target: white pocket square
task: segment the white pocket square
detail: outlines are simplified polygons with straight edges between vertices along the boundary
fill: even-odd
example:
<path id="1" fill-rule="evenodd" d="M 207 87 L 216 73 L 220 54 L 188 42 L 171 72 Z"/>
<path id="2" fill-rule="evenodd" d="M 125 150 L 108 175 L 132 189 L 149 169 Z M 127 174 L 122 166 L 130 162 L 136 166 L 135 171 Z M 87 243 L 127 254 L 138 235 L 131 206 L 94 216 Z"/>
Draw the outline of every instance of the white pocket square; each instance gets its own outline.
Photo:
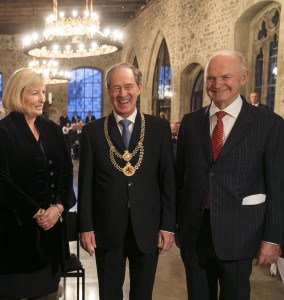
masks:
<path id="1" fill-rule="evenodd" d="M 264 194 L 254 194 L 256 195 L 251 195 L 244 198 L 243 197 L 242 205 L 254 205 L 259 204 L 265 202 L 266 198 L 266 195 Z"/>

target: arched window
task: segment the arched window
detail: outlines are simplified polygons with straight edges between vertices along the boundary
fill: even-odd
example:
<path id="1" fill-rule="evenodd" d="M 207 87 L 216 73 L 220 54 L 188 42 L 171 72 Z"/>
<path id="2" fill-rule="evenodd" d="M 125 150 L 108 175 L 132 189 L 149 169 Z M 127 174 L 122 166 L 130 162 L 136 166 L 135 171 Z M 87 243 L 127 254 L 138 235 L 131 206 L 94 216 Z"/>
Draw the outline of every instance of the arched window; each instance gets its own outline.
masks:
<path id="1" fill-rule="evenodd" d="M 165 40 L 163 38 L 159 51 L 156 63 L 153 82 L 153 88 L 152 92 L 153 102 L 153 110 L 158 117 L 162 111 L 165 113 L 167 119 L 170 120 L 171 104 L 171 98 L 172 94 L 171 89 L 171 83 L 172 77 L 171 72 L 171 68 L 168 50 Z"/>
<path id="2" fill-rule="evenodd" d="M 68 115 L 71 120 L 74 111 L 76 111 L 79 117 L 84 120 L 90 110 L 96 119 L 101 118 L 102 114 L 102 72 L 98 70 L 89 68 L 79 68 L 81 69 L 76 69 L 71 72 L 71 79 L 68 85 Z"/>
<path id="3" fill-rule="evenodd" d="M 258 95 L 259 99 L 261 99 L 262 91 L 262 86 L 263 68 L 263 51 L 261 47 L 259 53 L 256 58 L 255 71 L 255 91 Z"/>
<path id="4" fill-rule="evenodd" d="M 194 84 L 191 97 L 191 111 L 197 110 L 198 109 L 202 107 L 203 100 L 203 96 L 204 78 L 204 72 L 202 69 L 198 74 L 194 83 Z"/>
<path id="5" fill-rule="evenodd" d="M 274 109 L 275 93 L 275 89 L 277 77 L 277 64 L 278 44 L 280 8 L 275 6 L 265 10 L 259 15 L 253 26 L 253 60 L 255 63 L 254 68 L 255 76 L 254 89 L 258 94 L 261 103 L 267 104 L 268 108 L 272 110 Z"/>
<path id="6" fill-rule="evenodd" d="M 135 68 L 139 69 L 137 57 L 135 56 L 134 60 L 133 65 Z M 137 101 L 136 106 L 139 111 L 140 109 L 140 94 L 137 98 Z"/>
<path id="7" fill-rule="evenodd" d="M 275 35 L 273 40 L 270 44 L 269 54 L 268 69 L 267 91 L 267 104 L 270 109 L 274 109 L 275 89 L 276 80 L 277 72 L 277 63 L 278 43 L 277 36 Z"/>

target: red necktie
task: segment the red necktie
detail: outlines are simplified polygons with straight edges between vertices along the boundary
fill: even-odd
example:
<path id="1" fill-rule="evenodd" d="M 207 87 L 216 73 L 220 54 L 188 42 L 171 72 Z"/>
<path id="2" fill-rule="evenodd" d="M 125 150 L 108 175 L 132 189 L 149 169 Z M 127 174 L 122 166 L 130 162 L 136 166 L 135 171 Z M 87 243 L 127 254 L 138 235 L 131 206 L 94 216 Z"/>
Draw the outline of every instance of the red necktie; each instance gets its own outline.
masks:
<path id="1" fill-rule="evenodd" d="M 217 158 L 221 150 L 223 143 L 223 123 L 222 119 L 227 113 L 223 111 L 220 111 L 216 113 L 217 117 L 217 123 L 212 133 L 212 152 L 213 160 L 215 161 Z"/>

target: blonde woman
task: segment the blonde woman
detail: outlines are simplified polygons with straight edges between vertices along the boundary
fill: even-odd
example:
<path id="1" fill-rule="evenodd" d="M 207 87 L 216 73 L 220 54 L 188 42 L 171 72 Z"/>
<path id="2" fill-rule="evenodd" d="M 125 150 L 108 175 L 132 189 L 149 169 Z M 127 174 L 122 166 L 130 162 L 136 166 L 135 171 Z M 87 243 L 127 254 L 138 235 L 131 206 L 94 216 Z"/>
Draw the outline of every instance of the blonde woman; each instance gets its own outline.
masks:
<path id="1" fill-rule="evenodd" d="M 58 299 L 57 291 L 60 278 L 60 269 L 63 264 L 65 255 L 68 255 L 67 241 L 64 228 L 64 213 L 74 205 L 75 200 L 72 185 L 72 164 L 62 131 L 55 123 L 41 117 L 45 100 L 45 80 L 42 74 L 37 73 L 31 69 L 26 68 L 16 71 L 9 80 L 3 95 L 3 107 L 9 114 L 0 121 L 0 258 L 0 299 L 32 299 L 49 300 Z"/>

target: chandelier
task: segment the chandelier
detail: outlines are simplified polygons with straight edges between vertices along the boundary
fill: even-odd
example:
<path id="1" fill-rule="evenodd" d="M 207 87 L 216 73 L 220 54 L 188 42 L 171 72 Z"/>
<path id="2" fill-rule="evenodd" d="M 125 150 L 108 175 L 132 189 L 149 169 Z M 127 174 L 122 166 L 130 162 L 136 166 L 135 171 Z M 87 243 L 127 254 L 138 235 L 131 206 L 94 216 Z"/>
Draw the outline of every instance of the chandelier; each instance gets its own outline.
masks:
<path id="1" fill-rule="evenodd" d="M 88 0 L 86 0 L 86 9 L 83 16 L 79 16 L 77 11 L 73 11 L 72 16 L 68 17 L 61 11 L 58 17 L 57 4 L 57 0 L 53 0 L 53 14 L 46 19 L 45 28 L 43 35 L 34 34 L 30 36 L 25 37 L 23 43 L 24 53 L 34 57 L 51 59 L 54 58 L 78 58 L 95 56 L 113 53 L 121 49 L 122 49 L 122 36 L 120 32 L 107 30 L 103 32 L 100 31 L 100 24 L 98 15 L 93 12 L 93 0 L 90 1 L 90 8 L 88 4 Z"/>
<path id="2" fill-rule="evenodd" d="M 40 61 L 33 59 L 33 60 L 29 62 L 29 67 L 36 71 L 36 72 L 44 74 L 46 78 L 46 84 L 54 84 L 65 83 L 69 81 L 71 77 L 71 72 L 67 71 L 59 70 L 59 65 L 58 61 L 52 60 L 47 61 L 45 60 Z"/>

